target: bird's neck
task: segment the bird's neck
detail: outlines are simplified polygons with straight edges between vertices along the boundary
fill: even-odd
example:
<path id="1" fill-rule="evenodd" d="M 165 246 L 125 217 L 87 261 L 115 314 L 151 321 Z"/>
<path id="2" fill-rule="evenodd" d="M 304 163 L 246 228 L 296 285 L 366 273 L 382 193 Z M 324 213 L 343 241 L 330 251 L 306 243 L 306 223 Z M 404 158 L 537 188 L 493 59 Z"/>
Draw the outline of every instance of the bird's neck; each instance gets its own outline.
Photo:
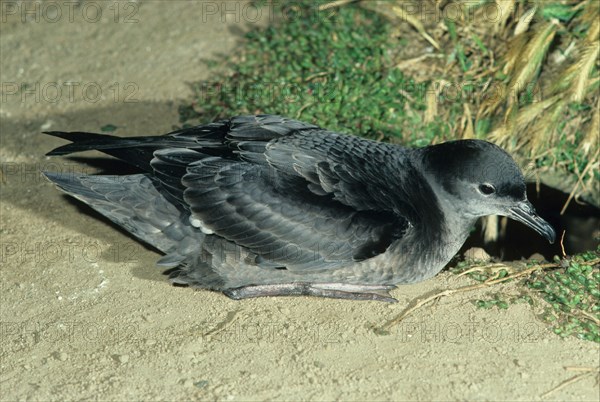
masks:
<path id="1" fill-rule="evenodd" d="M 390 247 L 391 255 L 399 259 L 395 263 L 401 266 L 410 267 L 410 269 L 400 271 L 400 275 L 394 279 L 394 283 L 416 283 L 431 278 L 441 271 L 456 254 L 465 242 L 475 221 L 467 222 L 463 219 L 447 214 L 436 228 L 439 232 L 433 233 L 430 227 L 413 227 L 406 237 L 402 238 Z"/>
<path id="2" fill-rule="evenodd" d="M 410 256 L 410 261 L 397 261 L 403 265 L 409 265 L 417 269 L 409 273 L 412 277 L 398 278 L 403 283 L 417 282 L 432 277 L 441 271 L 460 249 L 466 240 L 477 218 L 467 217 L 453 205 L 452 201 L 445 197 L 442 189 L 435 187 L 435 182 L 432 178 L 427 176 L 427 169 L 419 168 L 419 163 L 417 159 L 414 171 L 409 180 L 410 195 L 411 199 L 410 207 L 404 211 L 413 226 L 406 236 L 393 246 L 397 251 L 392 253 L 399 256 Z"/>
<path id="3" fill-rule="evenodd" d="M 423 236 L 421 243 L 429 241 L 429 250 L 434 250 L 427 255 L 422 255 L 418 262 L 426 274 L 432 277 L 444 268 L 448 263 L 458 252 L 468 237 L 475 223 L 477 218 L 467 218 L 442 199 L 438 198 L 438 202 L 441 208 L 444 212 L 442 220 L 440 223 L 438 234 L 434 236 L 430 233 L 416 233 L 417 236 Z"/>
<path id="4" fill-rule="evenodd" d="M 436 180 L 430 176 L 430 170 L 423 164 L 422 155 L 419 149 L 407 154 L 409 163 L 404 158 L 403 163 L 399 168 L 398 177 L 402 177 L 402 181 L 395 184 L 394 192 L 399 194 L 398 200 L 403 200 L 392 206 L 395 213 L 409 222 L 409 227 L 404 236 L 391 244 L 385 257 L 387 264 L 398 265 L 406 268 L 396 271 L 391 279 L 392 283 L 412 283 L 421 281 L 432 277 L 442 270 L 445 266 L 459 250 L 468 236 L 475 219 L 465 218 L 448 199 L 444 197 L 442 189 L 435 187 Z"/>

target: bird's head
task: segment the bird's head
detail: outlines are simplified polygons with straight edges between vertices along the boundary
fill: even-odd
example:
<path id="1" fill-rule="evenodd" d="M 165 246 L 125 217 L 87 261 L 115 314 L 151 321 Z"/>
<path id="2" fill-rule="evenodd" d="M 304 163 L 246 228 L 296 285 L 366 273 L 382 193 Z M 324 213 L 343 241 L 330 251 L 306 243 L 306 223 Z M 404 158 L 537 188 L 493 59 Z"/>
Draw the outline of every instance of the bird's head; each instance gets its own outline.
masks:
<path id="1" fill-rule="evenodd" d="M 525 180 L 518 166 L 509 154 L 499 147 L 489 142 L 478 140 L 458 140 L 423 148 L 423 164 L 433 188 L 440 199 L 461 215 L 472 219 L 489 215 L 503 215 L 518 221 L 530 227 L 546 238 L 552 244 L 555 239 L 555 232 L 551 225 L 539 216 L 527 198 Z"/>

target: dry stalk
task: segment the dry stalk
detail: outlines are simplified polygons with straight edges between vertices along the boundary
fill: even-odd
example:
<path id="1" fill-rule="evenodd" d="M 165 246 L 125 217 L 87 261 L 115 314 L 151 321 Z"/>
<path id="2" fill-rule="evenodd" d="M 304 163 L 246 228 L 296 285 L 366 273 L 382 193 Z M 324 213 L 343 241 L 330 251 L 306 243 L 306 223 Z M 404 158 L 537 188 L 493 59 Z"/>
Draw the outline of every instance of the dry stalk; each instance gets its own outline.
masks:
<path id="1" fill-rule="evenodd" d="M 554 263 L 549 263 L 545 264 L 541 264 L 501 278 L 488 280 L 482 283 L 460 287 L 455 289 L 447 289 L 421 300 L 418 300 L 413 306 L 406 309 L 400 314 L 383 325 L 377 330 L 384 331 L 399 323 L 415 311 L 424 305 L 430 302 L 445 296 L 449 296 L 458 293 L 468 292 L 489 287 L 493 285 L 529 275 L 537 270 L 551 268 L 557 268 L 561 266 Z"/>
<path id="2" fill-rule="evenodd" d="M 540 398 L 544 399 L 545 398 L 554 393 L 572 384 L 583 379 L 595 375 L 593 374 L 600 375 L 600 367 L 565 367 L 565 370 L 570 371 L 579 371 L 583 373 L 577 375 L 563 382 L 557 386 L 541 395 Z"/>

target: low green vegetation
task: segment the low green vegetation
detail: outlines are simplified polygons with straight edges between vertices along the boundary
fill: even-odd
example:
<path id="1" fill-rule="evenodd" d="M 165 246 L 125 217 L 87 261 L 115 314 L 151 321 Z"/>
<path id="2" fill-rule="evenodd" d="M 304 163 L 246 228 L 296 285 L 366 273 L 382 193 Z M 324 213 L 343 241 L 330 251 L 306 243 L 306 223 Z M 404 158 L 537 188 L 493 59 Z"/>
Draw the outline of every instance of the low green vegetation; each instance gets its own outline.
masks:
<path id="1" fill-rule="evenodd" d="M 563 259 L 556 257 L 554 263 L 540 265 L 536 262 L 530 262 L 526 268 L 534 268 L 539 265 L 541 268 L 520 279 L 519 286 L 521 293 L 517 296 L 505 294 L 496 294 L 490 299 L 480 299 L 472 301 L 477 307 L 487 309 L 495 307 L 506 310 L 512 303 L 525 302 L 532 306 L 540 319 L 550 325 L 555 333 L 561 336 L 575 336 L 582 339 L 600 343 L 600 249 L 587 252 Z M 461 261 L 452 271 L 457 274 L 465 274 L 476 281 L 484 283 L 488 281 L 502 278 L 510 274 L 506 268 L 495 269 L 491 266 L 486 266 L 474 261 Z"/>
<path id="2" fill-rule="evenodd" d="M 228 66 L 231 70 L 214 81 L 195 83 L 196 102 L 180 110 L 182 123 L 216 119 L 234 114 L 277 114 L 316 123 L 329 129 L 390 141 L 396 141 L 418 146 L 426 145 L 438 137 L 451 138 L 451 127 L 444 122 L 422 123 L 427 83 L 417 83 L 396 67 L 390 44 L 390 25 L 384 17 L 377 13 L 357 7 L 344 7 L 334 12 L 317 11 L 313 2 L 307 2 L 302 11 L 295 11 L 300 17 L 288 18 L 264 29 L 254 30 L 247 34 L 244 50 L 238 61 Z M 294 2 L 296 8 L 300 3 Z"/>
<path id="3" fill-rule="evenodd" d="M 550 305 L 544 307 L 543 319 L 553 326 L 554 332 L 564 337 L 574 335 L 579 338 L 594 341 L 600 343 L 600 250 L 596 252 L 588 252 L 563 260 L 555 259 L 562 267 L 552 271 L 535 273 L 525 282 L 528 288 Z"/>

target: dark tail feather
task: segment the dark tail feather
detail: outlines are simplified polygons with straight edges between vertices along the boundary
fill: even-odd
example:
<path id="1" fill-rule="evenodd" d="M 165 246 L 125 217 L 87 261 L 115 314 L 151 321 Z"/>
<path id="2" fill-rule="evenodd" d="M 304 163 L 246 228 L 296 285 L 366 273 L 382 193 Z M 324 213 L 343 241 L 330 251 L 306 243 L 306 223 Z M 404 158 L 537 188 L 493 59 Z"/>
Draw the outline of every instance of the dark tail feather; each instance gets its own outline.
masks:
<path id="1" fill-rule="evenodd" d="M 153 152 L 160 147 L 157 143 L 157 137 L 133 137 L 123 138 L 110 135 L 81 132 L 62 132 L 56 131 L 43 133 L 71 141 L 72 143 L 58 147 L 46 154 L 48 156 L 65 155 L 73 153 L 93 150 L 97 150 L 121 160 L 145 171 L 151 171 L 150 162 L 153 157 Z"/>
<path id="2" fill-rule="evenodd" d="M 156 137 L 131 137 L 123 138 L 110 135 L 81 132 L 63 132 L 55 131 L 43 133 L 68 140 L 73 143 L 64 145 L 53 150 L 46 154 L 47 156 L 63 155 L 78 152 L 93 150 L 105 151 L 120 148 L 125 148 L 151 146 L 156 142 Z"/>
<path id="3" fill-rule="evenodd" d="M 199 150 L 211 155 L 231 154 L 224 140 L 229 128 L 229 122 L 223 121 L 201 126 L 188 128 L 176 131 L 160 136 L 120 137 L 110 135 L 82 132 L 63 132 L 59 131 L 43 132 L 45 134 L 65 139 L 73 143 L 61 146 L 47 153 L 48 156 L 65 155 L 78 152 L 97 150 L 122 160 L 127 163 L 145 171 L 151 171 L 150 162 L 153 158 L 154 151 L 164 148 L 185 148 Z"/>

